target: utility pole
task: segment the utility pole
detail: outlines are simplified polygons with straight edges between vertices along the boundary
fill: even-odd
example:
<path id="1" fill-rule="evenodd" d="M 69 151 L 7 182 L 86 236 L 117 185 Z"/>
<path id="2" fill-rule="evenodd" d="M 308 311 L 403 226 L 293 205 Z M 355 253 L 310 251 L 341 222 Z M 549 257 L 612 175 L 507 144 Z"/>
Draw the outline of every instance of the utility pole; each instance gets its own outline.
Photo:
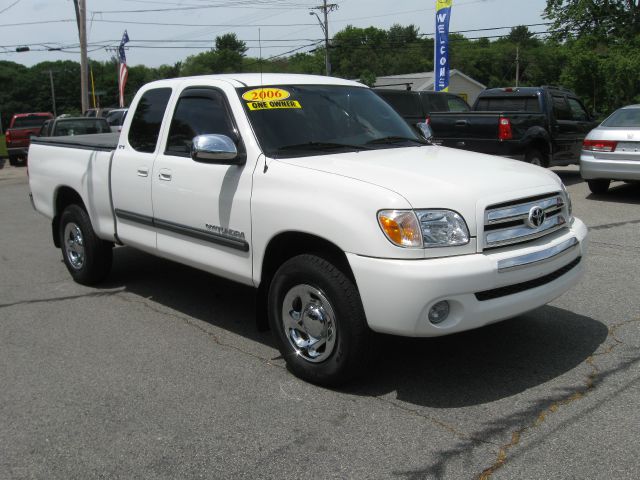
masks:
<path id="1" fill-rule="evenodd" d="M 53 113 L 54 117 L 57 117 L 56 105 L 55 94 L 54 84 L 53 77 L 53 73 L 51 69 L 49 69 L 48 72 L 50 80 L 51 92 L 52 99 Z"/>
<path id="2" fill-rule="evenodd" d="M 74 0 L 74 4 L 76 12 L 78 27 L 81 56 L 81 60 L 80 64 L 81 68 L 81 106 L 83 114 L 88 110 L 88 70 L 87 49 L 86 26 L 86 0 Z"/>
<path id="3" fill-rule="evenodd" d="M 324 34 L 325 38 L 325 71 L 327 76 L 331 76 L 331 67 L 329 55 L 329 42 L 328 19 L 328 12 L 334 11 L 338 9 L 338 4 L 327 4 L 327 0 L 323 0 L 323 6 L 313 7 L 314 10 L 323 10 L 324 23 L 319 17 L 316 12 L 310 12 L 310 15 L 314 15 L 317 17 Z"/>
<path id="4" fill-rule="evenodd" d="M 519 44 L 516 48 L 516 71 L 515 86 L 518 87 L 519 81 Z"/>

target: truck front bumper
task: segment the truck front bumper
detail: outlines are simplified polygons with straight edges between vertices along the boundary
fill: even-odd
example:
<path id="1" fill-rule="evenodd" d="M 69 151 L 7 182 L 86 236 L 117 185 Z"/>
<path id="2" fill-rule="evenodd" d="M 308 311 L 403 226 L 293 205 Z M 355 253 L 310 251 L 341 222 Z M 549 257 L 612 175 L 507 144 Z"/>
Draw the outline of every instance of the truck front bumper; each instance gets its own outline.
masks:
<path id="1" fill-rule="evenodd" d="M 564 293 L 579 281 L 584 268 L 584 255 L 587 244 L 587 229 L 582 221 L 576 218 L 567 232 L 514 248 L 453 257 L 413 260 L 382 259 L 347 254 L 361 296 L 369 326 L 375 331 L 404 336 L 426 337 L 439 336 L 477 328 L 522 314 L 546 304 Z M 429 311 L 437 303 L 445 300 L 449 303 L 449 316 L 441 323 L 435 324 L 429 321 Z"/>

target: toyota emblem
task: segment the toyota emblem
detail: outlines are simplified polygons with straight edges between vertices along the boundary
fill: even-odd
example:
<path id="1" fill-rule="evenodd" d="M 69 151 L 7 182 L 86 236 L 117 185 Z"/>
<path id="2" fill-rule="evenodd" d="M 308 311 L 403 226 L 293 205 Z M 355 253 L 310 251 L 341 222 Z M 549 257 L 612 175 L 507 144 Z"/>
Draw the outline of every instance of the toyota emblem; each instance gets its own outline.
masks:
<path id="1" fill-rule="evenodd" d="M 535 206 L 530 209 L 526 223 L 531 228 L 539 228 L 544 222 L 546 218 L 546 214 L 542 208 L 538 206 Z"/>

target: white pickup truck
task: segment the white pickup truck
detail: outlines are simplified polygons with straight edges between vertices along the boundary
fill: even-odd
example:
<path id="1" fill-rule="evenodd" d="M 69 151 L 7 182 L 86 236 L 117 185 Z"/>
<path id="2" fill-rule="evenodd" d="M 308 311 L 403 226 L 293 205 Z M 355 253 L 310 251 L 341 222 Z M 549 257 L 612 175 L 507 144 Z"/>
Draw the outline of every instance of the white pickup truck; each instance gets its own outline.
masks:
<path id="1" fill-rule="evenodd" d="M 372 350 L 372 331 L 408 336 L 440 336 L 480 327 L 543 306 L 575 285 L 583 269 L 587 229 L 573 214 L 565 186 L 553 172 L 521 162 L 435 146 L 418 137 L 385 102 L 360 83 L 318 76 L 266 74 L 239 74 L 174 79 L 149 83 L 137 93 L 119 136 L 110 134 L 76 137 L 34 138 L 28 155 L 29 179 L 33 207 L 51 220 L 53 238 L 72 277 L 81 284 L 94 284 L 109 275 L 114 245 L 128 245 L 259 289 L 276 342 L 293 373 L 317 384 L 332 385 L 346 381 L 363 368 Z"/>

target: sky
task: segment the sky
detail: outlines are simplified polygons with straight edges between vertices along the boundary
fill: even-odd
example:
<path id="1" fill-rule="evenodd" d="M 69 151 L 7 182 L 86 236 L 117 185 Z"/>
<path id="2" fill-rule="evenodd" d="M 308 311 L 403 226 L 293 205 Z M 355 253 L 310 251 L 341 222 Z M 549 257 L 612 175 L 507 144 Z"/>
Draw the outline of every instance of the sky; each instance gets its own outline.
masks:
<path id="1" fill-rule="evenodd" d="M 105 61 L 112 57 L 126 28 L 130 40 L 126 54 L 128 64 L 156 67 L 162 64 L 173 64 L 187 57 L 210 49 L 216 36 L 233 32 L 250 47 L 246 56 L 259 57 L 261 44 L 263 58 L 311 50 L 324 36 L 318 19 L 309 12 L 322 12 L 311 8 L 322 4 L 322 0 L 86 0 L 89 59 Z M 43 61 L 68 60 L 79 61 L 78 34 L 73 0 L 0 0 L 0 60 L 12 61 L 30 66 Z M 421 34 L 433 34 L 436 0 L 328 0 L 338 8 L 329 14 L 329 37 L 348 25 L 386 29 L 395 24 L 417 26 Z M 450 32 L 461 32 L 469 38 L 506 35 L 512 26 L 541 24 L 547 21 L 541 16 L 547 0 L 453 0 Z M 541 25 L 528 27 L 535 32 L 543 32 L 549 27 Z M 30 51 L 17 53 L 14 49 L 28 45 Z"/>

